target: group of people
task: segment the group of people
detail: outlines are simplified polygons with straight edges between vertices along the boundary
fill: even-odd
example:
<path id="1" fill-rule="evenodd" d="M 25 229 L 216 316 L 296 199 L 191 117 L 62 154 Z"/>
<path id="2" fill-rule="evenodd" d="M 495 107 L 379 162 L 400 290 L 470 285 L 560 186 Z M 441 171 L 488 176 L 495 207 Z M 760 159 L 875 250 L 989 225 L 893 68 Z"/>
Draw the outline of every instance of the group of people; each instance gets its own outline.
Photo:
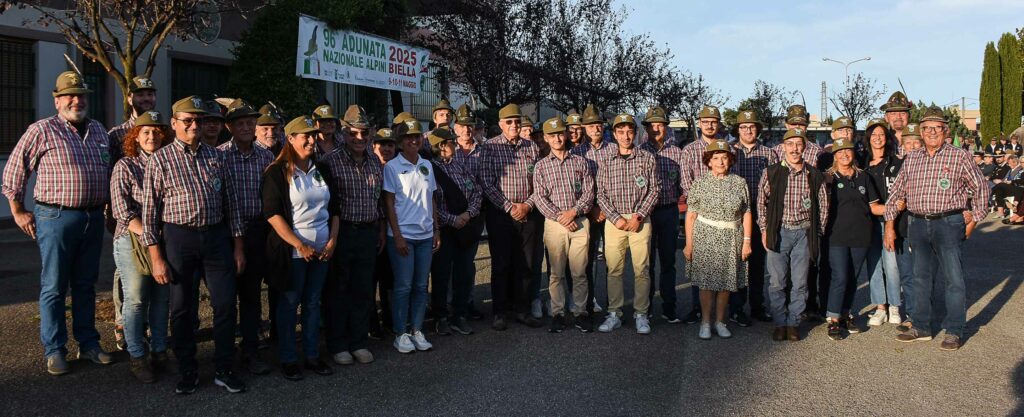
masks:
<path id="1" fill-rule="evenodd" d="M 215 384 L 235 393 L 247 388 L 234 369 L 238 363 L 257 376 L 272 370 L 261 354 L 262 288 L 268 286 L 272 331 L 283 376 L 298 381 L 305 371 L 327 376 L 333 371 L 319 350 L 321 326 L 330 360 L 341 365 L 373 362 L 367 339 L 394 332 L 393 348 L 402 353 L 431 350 L 424 326 L 429 305 L 436 335 L 473 334 L 469 321 L 480 317 L 473 300 L 476 252 L 485 227 L 491 258 L 492 329 L 504 332 L 512 322 L 543 328 L 541 264 L 548 264 L 549 331 L 613 332 L 622 326 L 627 312 L 623 284 L 627 255 L 633 268 L 632 326 L 638 334 L 650 334 L 654 294 L 660 293 L 662 318 L 668 323 L 699 323 L 698 338 L 731 337 L 727 322 L 749 327 L 752 318 L 774 323 L 773 340 L 800 340 L 800 321 L 824 316 L 832 339 L 859 332 L 853 301 L 861 268 L 869 269 L 873 325 L 900 324 L 899 341 L 931 340 L 931 289 L 937 278 L 945 281 L 945 350 L 959 349 L 966 315 L 961 245 L 988 210 L 989 187 L 968 153 L 943 142 L 949 127 L 939 108 L 926 109 L 920 123 L 909 123 L 910 101 L 897 91 L 882 108 L 886 118 L 868 121 L 862 152 L 856 152 L 855 124 L 845 116 L 834 122 L 829 146 L 808 141 L 806 107 L 790 106 L 782 144 L 770 149 L 758 141 L 764 126 L 753 111 L 739 111 L 735 145 L 724 140 L 720 109 L 706 105 L 699 115 L 699 138 L 684 146 L 671 137 L 666 109 L 652 106 L 640 122 L 624 112 L 607 121 L 595 106 L 532 126 L 516 103 L 498 110 L 498 135 L 483 140 L 481 122 L 465 104 L 456 110 L 444 99 L 434 108 L 429 132 L 408 112 L 398 114 L 389 125 L 375 131 L 364 109 L 352 104 L 340 118 L 329 104 L 285 123 L 270 104 L 257 110 L 239 98 L 218 107 L 195 95 L 175 101 L 169 114 L 154 110 L 156 91 L 150 79 L 134 78 L 131 91 L 132 118 L 109 131 L 87 116 L 89 90 L 80 74 L 65 71 L 57 79 L 53 95 L 57 114 L 32 124 L 15 147 L 4 172 L 2 188 L 18 226 L 38 243 L 42 260 L 40 303 L 41 338 L 49 374 L 68 373 L 64 301 L 70 287 L 73 331 L 81 357 L 100 364 L 112 363 L 94 326 L 96 284 L 105 220 L 112 219 L 119 342 L 130 355 L 130 371 L 144 383 L 169 367 L 169 334 L 180 377 L 175 393 L 190 394 L 199 386 L 196 356 L 200 281 L 206 284 L 213 313 Z M 678 318 L 676 251 L 685 257 L 693 310 Z M 603 308 L 594 294 L 598 255 L 607 267 L 607 302 Z M 25 209 L 26 186 L 34 173 L 34 210 Z M 680 215 L 684 213 L 684 244 L 679 247 Z M 220 143 L 223 128 L 231 138 Z"/>

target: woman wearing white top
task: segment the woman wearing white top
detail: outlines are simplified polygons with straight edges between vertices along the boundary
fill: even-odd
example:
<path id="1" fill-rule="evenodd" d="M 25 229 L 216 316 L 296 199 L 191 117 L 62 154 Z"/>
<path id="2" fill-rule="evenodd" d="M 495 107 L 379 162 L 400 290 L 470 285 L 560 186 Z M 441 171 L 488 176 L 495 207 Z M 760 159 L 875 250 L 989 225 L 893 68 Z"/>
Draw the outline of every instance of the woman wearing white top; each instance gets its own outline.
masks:
<path id="1" fill-rule="evenodd" d="M 270 285 L 282 293 L 276 311 L 278 331 L 279 356 L 285 378 L 295 381 L 302 378 L 297 356 L 295 327 L 298 321 L 296 313 L 301 301 L 302 311 L 302 338 L 306 369 L 321 375 L 331 375 L 332 369 L 318 354 L 320 318 L 320 301 L 330 259 L 335 248 L 339 225 L 338 211 L 340 207 L 330 170 L 314 163 L 312 157 L 318 132 L 313 121 L 305 117 L 297 117 L 285 127 L 287 142 L 276 159 L 264 172 L 262 184 L 263 213 L 275 232 L 268 235 L 267 250 Z"/>
<path id="2" fill-rule="evenodd" d="M 418 121 L 411 120 L 396 126 L 396 134 L 399 138 L 400 154 L 386 164 L 384 171 L 384 196 L 385 212 L 389 226 L 388 231 L 387 248 L 393 271 L 394 281 L 392 300 L 393 328 L 396 335 L 394 346 L 401 353 L 409 353 L 415 350 L 425 351 L 433 348 L 421 331 L 428 297 L 428 281 L 432 255 L 440 245 L 433 195 L 436 185 L 430 161 L 420 157 L 418 153 L 422 145 L 422 134 Z M 411 328 L 407 329 L 407 323 L 411 321 Z"/>

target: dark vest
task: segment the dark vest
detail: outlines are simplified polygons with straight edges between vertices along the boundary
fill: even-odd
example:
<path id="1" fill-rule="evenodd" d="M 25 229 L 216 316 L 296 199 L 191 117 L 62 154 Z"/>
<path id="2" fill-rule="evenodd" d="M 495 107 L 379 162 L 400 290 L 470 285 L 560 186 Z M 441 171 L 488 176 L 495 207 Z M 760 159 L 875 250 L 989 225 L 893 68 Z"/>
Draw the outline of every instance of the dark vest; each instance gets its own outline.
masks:
<path id="1" fill-rule="evenodd" d="M 766 219 L 766 242 L 769 250 L 778 252 L 780 244 L 780 231 L 785 201 L 785 193 L 788 185 L 789 169 L 782 161 L 766 168 L 766 174 L 770 189 L 768 197 Z M 807 236 L 809 253 L 812 264 L 816 263 L 819 250 L 820 212 L 818 197 L 818 191 L 822 185 L 824 178 L 820 171 L 810 165 L 805 161 L 804 168 L 807 172 L 809 184 L 811 205 L 810 226 L 807 230 Z"/>

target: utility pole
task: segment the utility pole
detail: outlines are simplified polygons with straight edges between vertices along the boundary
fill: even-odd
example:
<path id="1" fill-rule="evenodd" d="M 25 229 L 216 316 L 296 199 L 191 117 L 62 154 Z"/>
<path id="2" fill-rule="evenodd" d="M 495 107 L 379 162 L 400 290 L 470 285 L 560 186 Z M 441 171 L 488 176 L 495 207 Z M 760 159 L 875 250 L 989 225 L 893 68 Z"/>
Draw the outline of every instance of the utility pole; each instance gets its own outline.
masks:
<path id="1" fill-rule="evenodd" d="M 820 115 L 821 119 L 821 123 L 825 123 L 828 118 L 827 101 L 827 93 L 826 82 L 822 80 L 821 87 L 821 110 Z"/>

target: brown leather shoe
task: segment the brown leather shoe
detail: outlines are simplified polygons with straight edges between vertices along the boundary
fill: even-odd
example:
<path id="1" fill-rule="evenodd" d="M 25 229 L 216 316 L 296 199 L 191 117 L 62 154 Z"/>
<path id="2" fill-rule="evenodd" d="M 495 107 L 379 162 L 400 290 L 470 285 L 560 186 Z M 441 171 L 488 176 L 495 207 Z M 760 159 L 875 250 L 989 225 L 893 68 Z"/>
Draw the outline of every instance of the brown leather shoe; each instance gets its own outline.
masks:
<path id="1" fill-rule="evenodd" d="M 785 328 L 786 330 L 786 338 L 790 341 L 798 341 L 800 340 L 799 331 L 797 327 L 796 327 L 789 326 Z"/>
<path id="2" fill-rule="evenodd" d="M 772 339 L 775 341 L 782 341 L 786 340 L 786 328 L 784 327 L 775 327 L 773 332 Z"/>
<path id="3" fill-rule="evenodd" d="M 954 335 L 946 335 L 943 341 L 940 346 L 940 350 L 949 351 L 954 351 L 959 349 L 962 345 L 959 337 Z"/>

